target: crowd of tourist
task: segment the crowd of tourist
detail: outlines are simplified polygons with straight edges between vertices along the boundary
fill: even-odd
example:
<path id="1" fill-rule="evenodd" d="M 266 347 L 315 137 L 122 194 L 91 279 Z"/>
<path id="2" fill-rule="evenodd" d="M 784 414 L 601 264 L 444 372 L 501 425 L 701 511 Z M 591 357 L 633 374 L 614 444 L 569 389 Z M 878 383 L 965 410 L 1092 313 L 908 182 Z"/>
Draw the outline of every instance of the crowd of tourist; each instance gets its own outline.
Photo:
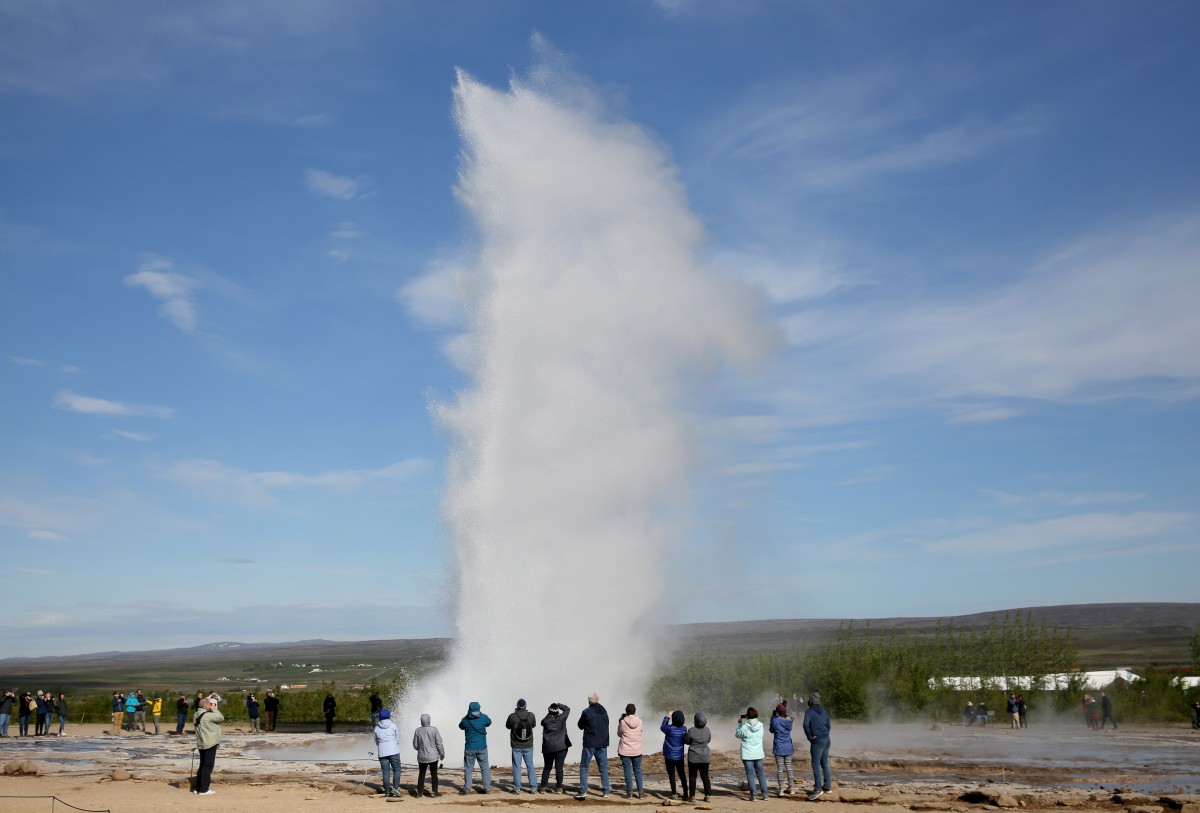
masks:
<path id="1" fill-rule="evenodd" d="M 0 701 L 0 737 L 6 738 L 10 736 L 9 731 L 12 717 L 16 715 L 18 722 L 18 737 L 30 736 L 29 730 L 32 719 L 34 727 L 34 736 L 60 736 L 64 734 L 67 721 L 68 705 L 66 695 L 60 693 L 57 698 L 40 690 L 33 694 L 27 691 L 17 695 L 15 690 L 5 690 Z M 57 732 L 50 731 L 57 717 L 58 727 Z"/>

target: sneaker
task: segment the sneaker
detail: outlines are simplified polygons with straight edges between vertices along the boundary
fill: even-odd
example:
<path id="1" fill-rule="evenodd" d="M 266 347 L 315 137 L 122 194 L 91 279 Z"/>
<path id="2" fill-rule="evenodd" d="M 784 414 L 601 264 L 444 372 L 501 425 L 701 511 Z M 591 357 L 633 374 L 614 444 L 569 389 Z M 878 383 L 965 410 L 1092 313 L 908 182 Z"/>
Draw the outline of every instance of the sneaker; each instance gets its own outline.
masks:
<path id="1" fill-rule="evenodd" d="M 585 794 L 578 794 L 572 797 L 575 799 L 578 800 L 583 800 L 587 799 L 587 795 Z"/>
<path id="2" fill-rule="evenodd" d="M 203 792 L 199 792 L 198 795 L 215 795 L 215 791 L 211 789 L 210 789 Z"/>
<path id="3" fill-rule="evenodd" d="M 809 801 L 814 801 L 823 795 L 824 791 L 820 789 L 815 789 L 807 795 L 806 800 Z"/>

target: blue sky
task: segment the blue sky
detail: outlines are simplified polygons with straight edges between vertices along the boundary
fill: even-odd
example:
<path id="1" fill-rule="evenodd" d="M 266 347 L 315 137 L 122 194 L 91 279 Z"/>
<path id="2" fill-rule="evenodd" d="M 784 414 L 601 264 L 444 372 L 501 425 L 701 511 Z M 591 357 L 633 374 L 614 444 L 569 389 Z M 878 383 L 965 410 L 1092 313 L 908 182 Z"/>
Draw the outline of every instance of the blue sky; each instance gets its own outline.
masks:
<path id="1" fill-rule="evenodd" d="M 473 244 L 473 226 L 454 196 L 462 147 L 450 107 L 456 67 L 494 88 L 546 68 L 587 84 L 605 119 L 636 124 L 669 156 L 706 235 L 705 261 L 758 290 L 776 344 L 754 369 L 726 373 L 691 407 L 697 437 L 694 500 L 662 588 L 671 620 L 942 615 L 1048 603 L 1196 600 L 1200 367 L 1200 118 L 1196 4 L 872 2 L 324 2 L 0 2 L 0 544 L 0 607 L 12 656 L 189 645 L 218 640 L 367 639 L 448 633 L 452 558 L 440 514 L 448 440 L 430 412 L 467 383 L 445 352 L 463 322 L 450 280 Z"/>

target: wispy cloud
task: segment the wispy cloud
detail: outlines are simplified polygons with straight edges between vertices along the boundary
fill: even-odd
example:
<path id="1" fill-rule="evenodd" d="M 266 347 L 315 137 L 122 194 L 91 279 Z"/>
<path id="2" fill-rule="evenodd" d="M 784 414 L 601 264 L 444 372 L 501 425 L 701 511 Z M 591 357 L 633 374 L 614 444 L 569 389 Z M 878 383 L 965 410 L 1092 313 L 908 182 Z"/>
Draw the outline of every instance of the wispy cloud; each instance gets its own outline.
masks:
<path id="1" fill-rule="evenodd" d="M 443 255 L 434 258 L 428 264 L 425 272 L 409 281 L 397 291 L 397 298 L 418 322 L 427 326 L 448 327 L 461 324 L 466 315 L 465 304 L 467 297 L 464 288 L 472 277 L 466 270 L 464 258 L 456 255 Z"/>
<path id="2" fill-rule="evenodd" d="M 363 182 L 349 177 L 337 175 L 323 170 L 309 168 L 305 174 L 305 183 L 309 190 L 315 194 L 340 200 L 350 200 L 364 195 L 364 186 Z"/>
<path id="3" fill-rule="evenodd" d="M 197 321 L 193 297 L 193 292 L 202 285 L 199 280 L 171 271 L 173 264 L 162 257 L 148 257 L 137 272 L 126 277 L 124 281 L 129 287 L 143 288 L 154 298 L 161 302 L 160 313 L 183 332 L 190 333 L 195 330 Z"/>
<path id="4" fill-rule="evenodd" d="M 154 439 L 154 435 L 148 433 L 117 429 L 113 430 L 113 434 L 123 438 L 137 442 L 148 442 Z"/>
<path id="5" fill-rule="evenodd" d="M 46 366 L 46 362 L 39 359 L 13 355 L 9 355 L 8 358 L 10 362 L 19 366 L 32 367 L 42 367 Z"/>
<path id="6" fill-rule="evenodd" d="M 34 540 L 43 541 L 59 542 L 66 541 L 66 537 L 58 533 L 42 529 L 28 530 L 27 537 Z"/>
<path id="7" fill-rule="evenodd" d="M 1142 540 L 1177 531 L 1195 522 L 1195 517 L 1188 514 L 1149 512 L 1138 512 L 1133 514 L 1091 513 L 1061 517 L 1023 524 L 1014 524 L 985 531 L 935 541 L 923 545 L 928 552 L 947 552 L 995 556 L 1007 553 L 1034 551 L 1080 545 L 1104 545 Z"/>
<path id="8" fill-rule="evenodd" d="M 983 119 L 965 114 L 956 120 L 931 115 L 936 105 L 945 110 L 946 81 L 935 82 L 890 71 L 840 76 L 831 80 L 789 79 L 756 90 L 736 105 L 720 114 L 710 127 L 709 165 L 734 165 L 757 176 L 773 175 L 797 194 L 848 189 L 883 176 L 971 161 L 1014 139 L 1038 134 L 1042 129 L 1029 114 L 1015 114 L 1005 119 Z"/>
<path id="9" fill-rule="evenodd" d="M 55 408 L 80 413 L 107 416 L 132 416 L 158 418 L 171 418 L 174 414 L 174 408 L 119 402 L 77 394 L 65 389 L 56 395 L 52 405 Z"/>
<path id="10" fill-rule="evenodd" d="M 345 221 L 336 224 L 330 232 L 329 236 L 335 239 L 357 239 L 366 236 L 366 232 L 354 222 Z"/>
<path id="11" fill-rule="evenodd" d="M 326 488 L 344 491 L 353 491 L 378 482 L 403 482 L 428 469 L 430 462 L 422 458 L 409 458 L 378 469 L 337 470 L 310 475 L 281 471 L 252 472 L 226 465 L 218 461 L 209 459 L 190 459 L 177 461 L 166 469 L 165 476 L 170 480 L 204 492 L 211 496 L 251 505 L 268 505 L 273 503 L 275 491 L 299 488 Z"/>

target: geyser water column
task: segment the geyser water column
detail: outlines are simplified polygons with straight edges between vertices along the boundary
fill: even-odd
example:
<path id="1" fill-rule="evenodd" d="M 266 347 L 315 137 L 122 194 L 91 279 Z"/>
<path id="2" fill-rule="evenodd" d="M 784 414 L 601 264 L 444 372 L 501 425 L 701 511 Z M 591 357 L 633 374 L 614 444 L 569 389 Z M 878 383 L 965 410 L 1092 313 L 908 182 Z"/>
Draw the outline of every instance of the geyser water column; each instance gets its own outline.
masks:
<path id="1" fill-rule="evenodd" d="M 679 521 L 695 460 L 689 405 L 725 359 L 752 359 L 765 343 L 755 294 L 697 261 L 703 232 L 664 153 L 637 125 L 607 120 L 595 99 L 568 81 L 551 90 L 516 80 L 507 91 L 495 90 L 459 73 L 453 107 L 464 144 L 457 194 L 478 230 L 471 266 L 458 280 L 467 300 L 469 330 L 450 345 L 473 385 L 435 411 L 452 439 L 444 512 L 453 540 L 457 571 L 456 645 L 448 668 L 415 690 L 408 714 L 436 711 L 451 754 L 461 741 L 454 727 L 472 699 L 497 719 L 493 747 L 507 750 L 503 720 L 522 696 L 540 718 L 551 701 L 563 700 L 579 711 L 595 690 L 614 714 L 641 694 L 655 662 L 661 600 L 672 591 L 685 592 L 667 558 L 683 534 Z M 707 588 L 723 589 L 715 572 Z"/>

